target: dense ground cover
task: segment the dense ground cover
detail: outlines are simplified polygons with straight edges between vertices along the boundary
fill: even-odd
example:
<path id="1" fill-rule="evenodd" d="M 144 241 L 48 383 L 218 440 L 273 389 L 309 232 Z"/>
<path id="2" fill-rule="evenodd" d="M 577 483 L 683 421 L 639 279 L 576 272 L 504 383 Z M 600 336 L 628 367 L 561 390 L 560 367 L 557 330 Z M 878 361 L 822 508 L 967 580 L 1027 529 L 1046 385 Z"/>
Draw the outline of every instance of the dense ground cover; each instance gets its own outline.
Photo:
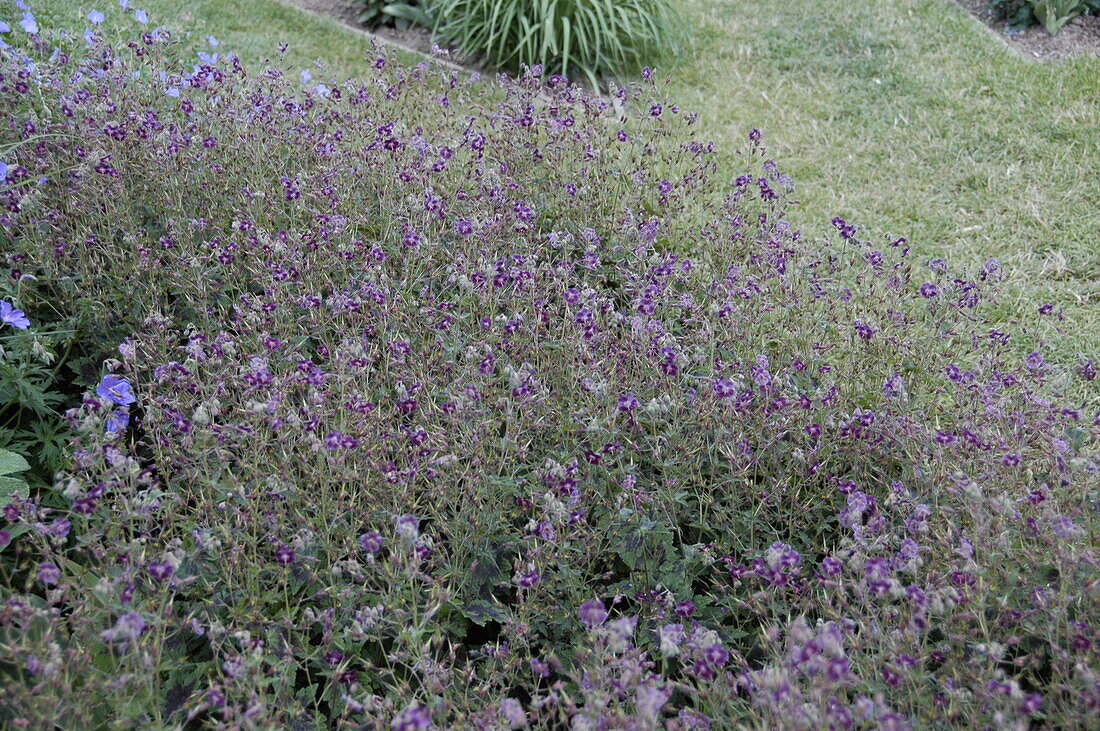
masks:
<path id="1" fill-rule="evenodd" d="M 1095 81 L 1100 72 L 1100 58 L 1084 56 L 1042 64 L 1007 47 L 951 0 L 866 0 L 840 4 L 803 0 L 763 6 L 753 2 L 684 0 L 679 6 L 695 30 L 695 47 L 672 72 L 669 93 L 683 105 L 699 111 L 702 123 L 719 145 L 721 171 L 730 178 L 738 173 L 730 158 L 747 129 L 761 128 L 796 182 L 803 229 L 812 237 L 826 234 L 835 215 L 858 221 L 876 233 L 907 237 L 921 256 L 976 266 L 992 255 L 1005 264 L 1009 278 L 994 317 L 1015 329 L 1013 344 L 1024 354 L 1043 344 L 1066 358 L 1100 354 L 1100 250 L 1094 238 L 1100 227 L 1100 182 L 1094 172 L 1100 164 L 1100 106 Z M 285 62 L 315 71 L 318 60 L 338 78 L 363 72 L 363 40 L 329 19 L 302 13 L 275 0 L 150 0 L 142 6 L 190 33 L 180 39 L 191 52 L 203 50 L 204 36 L 213 34 L 254 63 L 270 56 L 279 42 L 291 42 Z M 55 23 L 66 23 L 90 9 L 77 0 L 57 0 L 46 12 Z M 1035 322 L 1033 309 L 1049 302 L 1066 319 Z"/>
<path id="2" fill-rule="evenodd" d="M 560 80 L 528 76 L 492 86 L 375 56 L 359 80 L 317 74 L 305 84 L 296 63 L 248 64 L 208 42 L 202 59 L 151 24 L 112 8 L 85 39 L 11 13 L 0 78 L 3 253 L 13 274 L 2 285 L 5 366 L 45 360 L 57 337 L 71 336 L 89 389 L 66 417 L 74 432 L 71 455 L 55 482 L 5 506 L 0 537 L 0 690 L 5 721 L 33 726 L 219 724 L 294 727 L 345 725 L 622 728 L 731 726 L 1083 725 L 1097 712 L 1097 411 L 1079 398 L 1096 384 L 1096 363 L 1043 350 L 1021 354 L 995 317 L 1005 269 L 992 259 L 969 268 L 918 254 L 903 238 L 871 238 L 839 218 L 827 240 L 804 236 L 788 203 L 792 183 L 753 131 L 726 160 L 696 118 L 647 80 L 621 91 L 626 115 Z"/>

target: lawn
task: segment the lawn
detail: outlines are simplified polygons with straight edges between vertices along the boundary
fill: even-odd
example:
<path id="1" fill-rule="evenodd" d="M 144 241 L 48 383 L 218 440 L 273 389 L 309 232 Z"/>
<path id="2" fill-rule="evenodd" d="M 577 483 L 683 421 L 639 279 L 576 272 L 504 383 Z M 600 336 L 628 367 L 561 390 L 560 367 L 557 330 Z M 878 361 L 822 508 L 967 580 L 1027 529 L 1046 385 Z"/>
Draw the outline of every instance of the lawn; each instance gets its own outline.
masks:
<path id="1" fill-rule="evenodd" d="M 1005 319 L 1034 324 L 1036 303 L 1053 302 L 1065 309 L 1064 333 L 1043 333 L 1064 355 L 1100 350 L 1100 57 L 1081 57 L 1050 63 L 1022 57 L 951 0 L 865 0 L 837 3 L 796 0 L 781 3 L 734 0 L 685 0 L 684 13 L 698 26 L 694 57 L 672 73 L 672 92 L 686 107 L 699 110 L 704 123 L 726 149 L 738 145 L 750 126 L 763 130 L 777 160 L 795 180 L 803 208 L 800 220 L 810 233 L 825 233 L 835 214 L 867 226 L 868 231 L 908 237 L 921 259 L 939 256 L 961 265 L 996 257 L 1009 268 L 1012 281 L 999 311 Z"/>

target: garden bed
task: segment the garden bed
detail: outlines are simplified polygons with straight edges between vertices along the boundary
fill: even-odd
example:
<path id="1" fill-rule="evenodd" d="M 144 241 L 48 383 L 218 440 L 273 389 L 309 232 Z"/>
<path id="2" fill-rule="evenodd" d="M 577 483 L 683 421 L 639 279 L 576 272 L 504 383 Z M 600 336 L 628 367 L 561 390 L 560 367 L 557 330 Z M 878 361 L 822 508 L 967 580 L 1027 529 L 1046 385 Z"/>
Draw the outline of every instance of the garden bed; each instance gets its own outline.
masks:
<path id="1" fill-rule="evenodd" d="M 1012 29 L 1002 20 L 998 19 L 990 8 L 987 0 L 957 0 L 959 4 L 980 20 L 1010 45 L 1026 56 L 1044 60 L 1052 60 L 1081 54 L 1090 55 L 1100 55 L 1100 16 L 1089 16 L 1079 17 L 1071 21 L 1053 36 L 1038 24 L 1018 31 Z M 328 0 L 338 5 L 339 0 Z"/>

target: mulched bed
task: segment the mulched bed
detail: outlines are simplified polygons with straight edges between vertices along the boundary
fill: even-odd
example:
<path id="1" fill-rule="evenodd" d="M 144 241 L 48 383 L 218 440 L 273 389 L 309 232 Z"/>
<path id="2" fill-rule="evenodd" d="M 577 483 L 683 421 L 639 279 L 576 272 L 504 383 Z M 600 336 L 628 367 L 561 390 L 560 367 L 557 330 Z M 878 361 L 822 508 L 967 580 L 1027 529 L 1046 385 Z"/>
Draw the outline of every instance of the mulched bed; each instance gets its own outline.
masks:
<path id="1" fill-rule="evenodd" d="M 286 0 L 290 3 L 316 13 L 331 16 L 344 24 L 377 37 L 392 44 L 425 54 L 431 55 L 433 48 L 430 31 L 423 28 L 411 28 L 404 30 L 384 26 L 372 29 L 367 28 L 358 22 L 359 10 L 348 0 Z M 476 64 L 466 61 L 456 52 L 450 50 L 445 57 L 448 61 L 465 67 L 471 71 L 476 70 Z"/>
<path id="2" fill-rule="evenodd" d="M 1026 56 L 1044 60 L 1052 60 L 1074 55 L 1100 55 L 1100 16 L 1079 17 L 1068 23 L 1055 35 L 1051 35 L 1038 24 L 1016 32 L 1007 27 L 1004 21 L 998 20 L 990 9 L 987 0 L 956 0 L 959 4 L 984 23 L 999 36 Z"/>

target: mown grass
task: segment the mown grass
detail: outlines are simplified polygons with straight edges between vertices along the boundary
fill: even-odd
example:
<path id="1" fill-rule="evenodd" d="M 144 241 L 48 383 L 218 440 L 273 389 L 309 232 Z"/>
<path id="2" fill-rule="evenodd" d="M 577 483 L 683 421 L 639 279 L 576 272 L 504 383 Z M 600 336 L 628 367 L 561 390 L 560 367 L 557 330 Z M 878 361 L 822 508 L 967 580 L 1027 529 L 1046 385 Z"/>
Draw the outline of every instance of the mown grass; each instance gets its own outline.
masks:
<path id="1" fill-rule="evenodd" d="M 291 4 L 273 0 L 134 0 L 129 7 L 146 9 L 151 26 L 162 25 L 182 34 L 183 50 L 222 50 L 235 52 L 250 66 L 266 59 L 280 59 L 280 63 L 313 68 L 316 77 L 316 61 L 328 67 L 333 77 L 339 79 L 352 75 L 361 75 L 366 64 L 374 60 L 369 39 L 349 29 L 334 19 L 311 13 Z M 117 12 L 117 0 L 50 0 L 34 4 L 35 14 L 46 27 L 77 27 L 77 20 L 93 9 Z M 413 64 L 421 59 L 414 54 L 399 51 L 399 58 Z M 211 49 L 204 40 L 210 34 L 220 41 L 218 49 Z M 110 23 L 107 29 L 113 33 L 116 24 Z M 285 43 L 288 47 L 280 54 L 280 46 Z"/>
<path id="2" fill-rule="evenodd" d="M 827 235 L 835 214 L 865 226 L 869 233 L 908 237 L 920 261 L 939 256 L 960 267 L 996 257 L 1010 269 L 1010 280 L 996 314 L 1013 326 L 1015 344 L 1025 351 L 1040 346 L 1063 361 L 1100 353 L 1100 67 L 1100 57 L 1080 57 L 1049 63 L 1026 58 L 1008 46 L 951 0 L 862 0 L 838 4 L 808 0 L 768 3 L 739 0 L 679 0 L 695 36 L 694 52 L 670 72 L 672 95 L 686 107 L 700 111 L 702 123 L 732 158 L 750 128 L 762 129 L 778 163 L 795 179 L 802 210 L 794 219 L 810 235 Z M 321 60 L 336 78 L 361 71 L 368 58 L 369 41 L 334 21 L 275 0 L 149 0 L 143 3 L 155 22 L 189 31 L 188 44 L 201 49 L 208 33 L 251 62 L 275 56 L 281 43 L 289 43 L 284 62 L 307 67 Z M 57 0 L 39 11 L 64 21 L 93 7 L 85 0 Z M 1036 318 L 1036 306 L 1048 301 L 1065 310 L 1064 321 Z"/>
<path id="3" fill-rule="evenodd" d="M 739 144 L 748 128 L 762 128 L 779 164 L 794 178 L 803 208 L 796 220 L 810 233 L 825 233 L 834 214 L 867 226 L 869 230 L 909 238 L 920 260 L 937 256 L 962 264 L 996 257 L 1011 270 L 1010 284 L 998 312 L 1005 319 L 1033 323 L 1038 302 L 1054 302 L 1065 308 L 1064 332 L 1046 332 L 1050 347 L 1067 357 L 1079 352 L 1096 354 L 1100 345 L 1100 57 L 1082 57 L 1049 63 L 1022 57 L 951 0 L 864 0 L 834 4 L 810 0 L 767 3 L 739 0 L 684 0 L 681 7 L 696 24 L 695 57 L 672 73 L 672 94 L 701 113 L 702 121 L 726 148 Z"/>

